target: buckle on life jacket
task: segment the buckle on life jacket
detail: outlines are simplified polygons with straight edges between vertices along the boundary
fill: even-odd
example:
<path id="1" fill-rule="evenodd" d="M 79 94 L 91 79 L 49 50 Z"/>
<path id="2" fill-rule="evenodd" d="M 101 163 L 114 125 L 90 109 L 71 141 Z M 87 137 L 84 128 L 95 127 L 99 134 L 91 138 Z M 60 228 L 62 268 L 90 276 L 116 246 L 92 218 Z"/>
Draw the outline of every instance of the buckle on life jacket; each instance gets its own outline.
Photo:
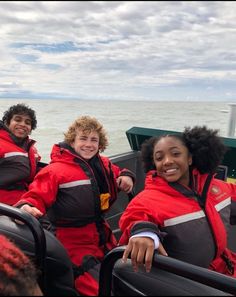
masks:
<path id="1" fill-rule="evenodd" d="M 225 262 L 228 270 L 231 275 L 235 274 L 234 273 L 234 265 L 232 261 L 226 256 L 228 255 L 222 254 L 221 256 L 222 258 Z"/>
<path id="2" fill-rule="evenodd" d="M 74 278 L 76 278 L 82 275 L 86 272 L 87 272 L 95 266 L 101 263 L 100 262 L 98 259 L 91 255 L 87 255 L 83 257 L 83 260 L 80 266 L 76 265 L 77 264 L 72 263 L 73 272 L 74 274 Z"/>

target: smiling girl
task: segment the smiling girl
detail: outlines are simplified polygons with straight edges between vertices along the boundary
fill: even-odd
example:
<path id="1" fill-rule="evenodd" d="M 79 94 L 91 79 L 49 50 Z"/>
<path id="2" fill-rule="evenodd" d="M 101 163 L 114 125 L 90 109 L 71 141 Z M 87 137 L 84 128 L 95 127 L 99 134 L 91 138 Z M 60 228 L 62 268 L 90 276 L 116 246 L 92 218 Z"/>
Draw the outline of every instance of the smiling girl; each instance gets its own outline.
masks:
<path id="1" fill-rule="evenodd" d="M 150 272 L 154 250 L 158 250 L 160 254 L 173 257 L 186 262 L 236 277 L 236 268 L 235 270 L 236 255 L 227 248 L 227 234 L 230 224 L 236 224 L 236 185 L 228 183 L 215 177 L 216 169 L 223 159 L 225 151 L 225 146 L 217 134 L 217 130 L 212 130 L 197 126 L 191 129 L 187 127 L 182 134 L 164 135 L 160 137 L 152 137 L 142 144 L 142 157 L 146 174 L 145 189 L 141 192 L 131 201 L 121 217 L 119 224 L 123 233 L 119 245 L 127 244 L 123 257 L 125 263 L 130 253 L 134 271 L 138 270 L 139 266 L 145 264 L 146 270 Z"/>

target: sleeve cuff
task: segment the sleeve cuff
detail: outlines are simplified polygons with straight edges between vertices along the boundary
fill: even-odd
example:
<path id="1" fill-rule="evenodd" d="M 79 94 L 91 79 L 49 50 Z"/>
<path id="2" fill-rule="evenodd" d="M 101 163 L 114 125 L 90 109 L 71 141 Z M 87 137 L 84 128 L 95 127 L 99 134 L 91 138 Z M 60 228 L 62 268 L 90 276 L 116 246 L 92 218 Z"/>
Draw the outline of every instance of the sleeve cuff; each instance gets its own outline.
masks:
<path id="1" fill-rule="evenodd" d="M 131 238 L 138 237 L 148 237 L 152 239 L 153 239 L 154 243 L 154 248 L 157 249 L 158 249 L 160 241 L 159 237 L 154 233 L 152 232 L 141 232 L 132 236 L 131 237 Z"/>
<path id="2" fill-rule="evenodd" d="M 140 234 L 142 232 L 150 232 L 156 234 L 162 243 L 164 237 L 165 237 L 167 233 L 163 232 L 160 231 L 157 225 L 151 222 L 143 221 L 141 222 L 139 222 L 135 223 L 131 229 L 130 234 L 130 236 L 137 235 L 135 234 Z"/>

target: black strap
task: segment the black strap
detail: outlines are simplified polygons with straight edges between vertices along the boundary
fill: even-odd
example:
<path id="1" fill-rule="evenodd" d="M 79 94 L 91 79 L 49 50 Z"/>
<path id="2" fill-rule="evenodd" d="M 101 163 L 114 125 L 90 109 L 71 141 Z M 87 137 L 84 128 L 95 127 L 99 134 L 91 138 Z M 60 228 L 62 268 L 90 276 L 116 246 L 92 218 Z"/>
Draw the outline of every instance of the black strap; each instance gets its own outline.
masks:
<path id="1" fill-rule="evenodd" d="M 87 255 L 83 257 L 82 264 L 79 266 L 73 263 L 72 262 L 72 266 L 74 277 L 74 279 L 82 275 L 86 272 L 87 272 L 91 269 L 98 264 L 100 264 L 100 261 L 98 259 L 91 255 Z"/>
<path id="2" fill-rule="evenodd" d="M 107 193 L 109 192 L 109 188 L 106 169 L 104 167 L 101 161 L 98 156 L 99 155 L 95 155 L 94 157 L 89 160 L 88 161 L 89 166 L 91 167 L 96 180 L 97 185 L 100 193 Z"/>
<path id="3" fill-rule="evenodd" d="M 169 185 L 176 190 L 181 193 L 185 196 L 191 198 L 196 198 L 200 206 L 204 209 L 205 209 L 207 194 L 211 181 L 213 177 L 213 174 L 209 174 L 205 182 L 202 193 L 200 194 L 191 189 L 189 189 L 185 187 L 177 182 L 170 182 Z"/>
<path id="4" fill-rule="evenodd" d="M 105 244 L 106 243 L 106 239 L 105 232 L 103 225 L 104 220 L 103 215 L 101 209 L 100 198 L 100 194 L 96 179 L 95 178 L 95 177 L 89 168 L 89 165 L 84 162 L 86 161 L 84 161 L 79 158 L 75 158 L 74 161 L 79 164 L 89 178 L 91 182 L 92 192 L 93 190 L 95 213 L 95 221 L 98 233 L 99 233 L 99 244 L 100 246 Z"/>
<path id="5" fill-rule="evenodd" d="M 4 186 L 0 186 L 0 190 L 1 189 L 8 191 L 21 190 L 19 191 L 27 190 L 27 187 L 25 183 L 20 183 L 11 185 Z"/>
<path id="6" fill-rule="evenodd" d="M 226 254 L 223 253 L 221 256 L 221 257 L 225 262 L 228 270 L 231 275 L 235 274 L 234 273 L 234 263 L 228 258 Z"/>
<path id="7" fill-rule="evenodd" d="M 135 197 L 135 193 L 133 189 L 131 192 L 127 194 L 129 202 Z"/>
<path id="8" fill-rule="evenodd" d="M 198 195 L 199 199 L 199 203 L 202 208 L 205 208 L 206 200 L 208 191 L 211 181 L 213 177 L 212 173 L 211 175 L 210 173 L 207 177 L 207 178 L 204 185 L 203 190 L 201 195 Z"/>
<path id="9" fill-rule="evenodd" d="M 73 227 L 83 227 L 91 223 L 93 223 L 97 220 L 96 219 L 95 217 L 90 217 L 92 218 L 88 218 L 73 220 L 66 219 L 62 220 L 56 220 L 54 223 L 56 227 L 70 228 Z M 53 221 L 53 219 L 50 220 Z"/>

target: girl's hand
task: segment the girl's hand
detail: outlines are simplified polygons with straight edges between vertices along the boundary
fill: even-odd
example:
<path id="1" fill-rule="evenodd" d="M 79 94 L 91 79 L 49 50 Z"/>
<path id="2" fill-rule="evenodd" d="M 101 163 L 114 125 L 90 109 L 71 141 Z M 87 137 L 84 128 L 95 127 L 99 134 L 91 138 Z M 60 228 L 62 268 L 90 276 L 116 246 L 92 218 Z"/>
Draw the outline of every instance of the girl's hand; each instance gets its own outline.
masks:
<path id="1" fill-rule="evenodd" d="M 131 261 L 134 271 L 137 272 L 139 267 L 139 266 L 144 265 L 146 270 L 146 272 L 150 272 L 152 264 L 153 257 L 155 249 L 154 248 L 154 242 L 152 238 L 148 237 L 132 237 L 134 238 L 130 238 L 127 246 L 123 254 L 123 255 L 122 259 L 125 264 L 127 260 L 129 255 L 131 256 Z M 158 251 L 160 255 L 168 256 L 162 244 L 160 242 L 159 244 Z"/>

